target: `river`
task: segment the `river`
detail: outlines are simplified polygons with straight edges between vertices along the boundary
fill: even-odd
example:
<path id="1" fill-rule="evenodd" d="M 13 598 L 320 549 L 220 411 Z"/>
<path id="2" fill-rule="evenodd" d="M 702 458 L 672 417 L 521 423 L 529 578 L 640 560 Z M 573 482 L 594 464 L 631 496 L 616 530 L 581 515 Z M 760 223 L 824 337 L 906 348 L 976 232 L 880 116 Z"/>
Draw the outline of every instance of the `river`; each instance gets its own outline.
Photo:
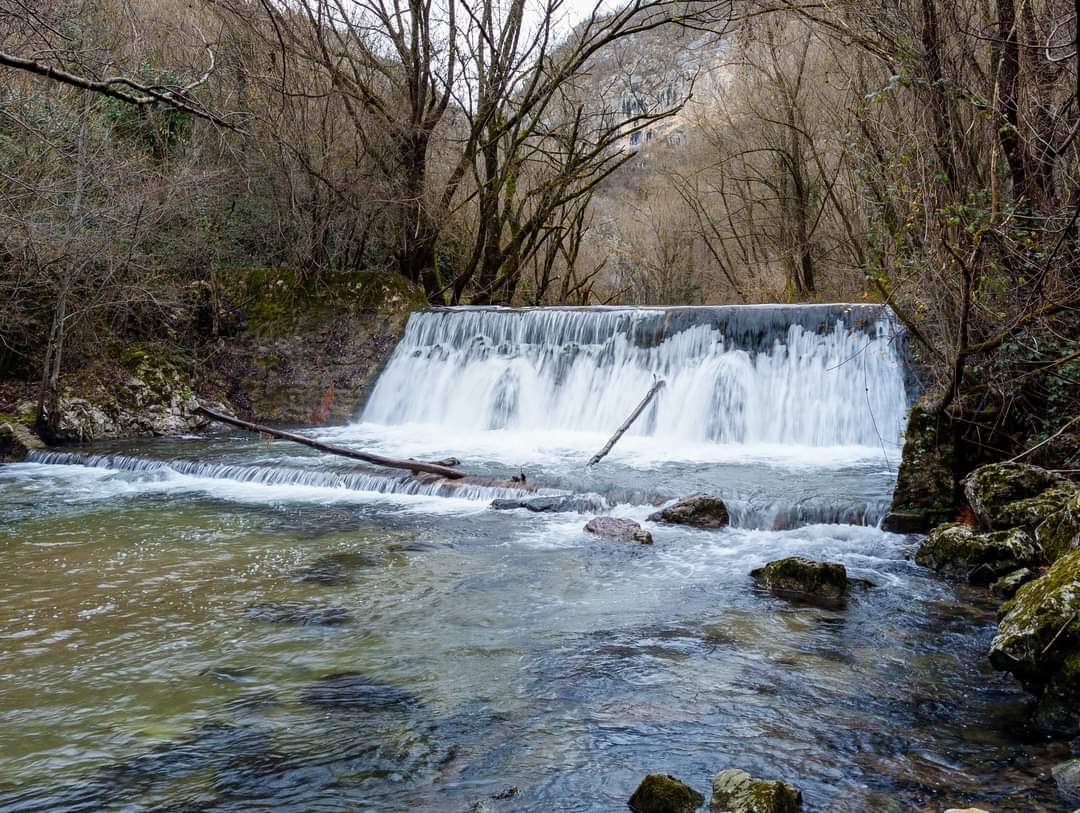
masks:
<path id="1" fill-rule="evenodd" d="M 440 309 L 415 315 L 362 414 L 347 426 L 306 429 L 324 440 L 398 457 L 460 458 L 460 469 L 497 479 L 520 475 L 543 493 L 589 494 L 600 510 L 644 523 L 656 540 L 651 547 L 603 542 L 581 530 L 592 513 L 492 510 L 490 501 L 516 492 L 484 487 L 447 491 L 288 444 L 228 433 L 107 444 L 46 454 L 0 468 L 0 544 L 6 571 L 0 587 L 0 811 L 464 811 L 485 798 L 493 811 L 620 811 L 644 773 L 666 771 L 705 792 L 715 772 L 732 766 L 799 785 L 808 811 L 909 811 L 982 803 L 994 811 L 1064 810 L 1046 770 L 1063 752 L 1026 731 L 1024 696 L 1010 679 L 992 672 L 985 655 L 994 627 L 994 603 L 981 591 L 941 581 L 909 561 L 914 540 L 878 530 L 895 481 L 904 416 L 914 394 L 901 336 L 887 313 L 872 305 L 691 309 Z M 769 560 L 796 554 L 840 562 L 866 582 L 839 608 L 793 603 L 756 590 L 748 573 Z M 696 492 L 718 493 L 730 504 L 732 528 L 705 531 L 649 522 L 657 503 Z M 600 466 L 584 465 L 658 378 L 666 382 L 658 398 Z"/>

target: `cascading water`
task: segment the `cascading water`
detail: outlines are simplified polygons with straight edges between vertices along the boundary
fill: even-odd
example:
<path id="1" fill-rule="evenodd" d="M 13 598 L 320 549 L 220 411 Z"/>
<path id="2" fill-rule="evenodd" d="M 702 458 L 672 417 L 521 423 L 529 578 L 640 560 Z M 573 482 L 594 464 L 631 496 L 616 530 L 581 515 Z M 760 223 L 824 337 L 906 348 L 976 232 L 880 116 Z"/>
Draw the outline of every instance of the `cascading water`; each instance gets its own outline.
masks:
<path id="1" fill-rule="evenodd" d="M 683 443 L 782 444 L 815 447 L 854 446 L 897 448 L 907 405 L 902 357 L 895 323 L 881 306 L 799 306 L 760 306 L 630 309 L 438 309 L 415 314 L 362 414 L 365 422 L 388 425 L 416 423 L 443 426 L 449 431 L 503 429 L 537 432 L 547 430 L 613 432 L 658 377 L 667 384 L 630 433 Z"/>
<path id="2" fill-rule="evenodd" d="M 160 460 L 120 455 L 89 455 L 66 452 L 30 451 L 26 462 L 49 465 L 74 465 L 154 476 L 171 476 L 213 480 L 223 480 L 272 486 L 296 486 L 325 489 L 334 489 L 373 494 L 399 494 L 416 496 L 449 497 L 470 500 L 488 501 L 529 496 L 528 492 L 512 488 L 505 488 L 416 476 L 289 467 L 208 463 L 185 459 Z"/>
<path id="3" fill-rule="evenodd" d="M 622 808 L 644 774 L 663 770 L 705 792 L 717 770 L 734 767 L 798 784 L 810 809 L 854 813 L 992 803 L 995 809 L 1058 809 L 1050 768 L 1061 749 L 1018 734 L 1026 700 L 992 676 L 984 654 L 995 618 L 910 561 L 910 541 L 875 527 L 889 502 L 906 401 L 903 348 L 887 310 L 873 306 L 659 308 L 655 309 L 444 309 L 415 314 L 358 422 L 304 430 L 323 439 L 400 458 L 458 457 L 473 479 L 449 483 L 353 464 L 301 447 L 229 432 L 121 443 L 75 452 L 37 452 L 21 463 L 0 465 L 0 545 L 7 569 L 0 583 L 0 668 L 19 679 L 0 681 L 0 813 L 155 810 L 469 810 L 604 813 Z M 855 586 L 846 608 L 794 605 L 754 588 L 753 569 L 794 554 L 844 564 Z M 704 530 L 650 521 L 657 503 L 699 491 L 723 496 L 732 527 Z M 613 543 L 584 533 L 586 518 L 605 512 L 643 523 L 655 537 L 650 546 Z M 664 378 L 662 395 L 601 465 L 584 465 L 653 384 Z"/>

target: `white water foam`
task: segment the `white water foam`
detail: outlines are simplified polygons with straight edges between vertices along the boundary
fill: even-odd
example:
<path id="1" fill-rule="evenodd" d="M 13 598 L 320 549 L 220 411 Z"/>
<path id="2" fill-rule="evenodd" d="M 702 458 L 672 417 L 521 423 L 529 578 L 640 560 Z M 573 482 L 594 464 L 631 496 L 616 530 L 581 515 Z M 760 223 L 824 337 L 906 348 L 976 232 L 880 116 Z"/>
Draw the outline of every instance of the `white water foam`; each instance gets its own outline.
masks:
<path id="1" fill-rule="evenodd" d="M 901 353 L 895 341 L 895 326 L 887 310 L 862 306 L 732 307 L 686 309 L 445 309 L 415 313 L 362 414 L 363 423 L 439 427 L 446 433 L 489 431 L 541 433 L 549 440 L 564 432 L 611 433 L 659 377 L 667 384 L 628 435 L 654 439 L 675 449 L 704 444 L 748 448 L 885 449 L 888 455 L 898 447 L 907 405 Z"/>

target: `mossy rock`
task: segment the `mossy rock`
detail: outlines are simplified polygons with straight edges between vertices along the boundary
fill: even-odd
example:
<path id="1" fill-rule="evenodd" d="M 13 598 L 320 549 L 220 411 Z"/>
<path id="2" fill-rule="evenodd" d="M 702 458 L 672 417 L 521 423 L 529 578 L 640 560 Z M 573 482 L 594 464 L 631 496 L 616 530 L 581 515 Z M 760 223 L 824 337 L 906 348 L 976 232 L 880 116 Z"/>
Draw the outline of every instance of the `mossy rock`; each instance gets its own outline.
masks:
<path id="1" fill-rule="evenodd" d="M 268 267 L 264 268 L 232 269 L 225 288 L 240 303 L 249 326 L 258 333 L 271 335 L 296 326 L 310 319 L 327 318 L 341 312 L 406 312 L 426 307 L 428 303 L 422 291 L 399 274 L 376 271 L 342 270 L 315 275 L 306 275 L 289 267 Z"/>
<path id="2" fill-rule="evenodd" d="M 955 428 L 949 415 L 931 414 L 923 403 L 916 403 L 910 411 L 904 441 L 902 456 L 890 511 L 895 517 L 889 529 L 898 532 L 923 532 L 943 518 L 954 515 L 957 498 L 956 479 L 956 452 L 954 438 Z"/>
<path id="3" fill-rule="evenodd" d="M 1058 559 L 1044 576 L 1025 585 L 1002 608 L 1002 618 L 990 648 L 990 661 L 996 669 L 1013 673 L 1028 691 L 1039 697 L 1035 718 L 1037 724 L 1050 731 L 1074 735 L 1080 732 L 1080 633 L 1080 551 L 1073 551 Z"/>
<path id="4" fill-rule="evenodd" d="M 990 584 L 1007 573 L 1039 563 L 1041 557 L 1036 544 L 1024 530 L 1016 529 L 991 533 L 980 533 L 969 526 L 961 524 L 945 524 L 933 529 L 917 550 L 915 560 L 919 564 L 937 571 L 957 576 L 976 584 Z"/>
<path id="5" fill-rule="evenodd" d="M 1036 541 L 1040 546 L 1047 561 L 1053 562 L 1070 551 L 1080 549 L 1080 491 L 1074 491 L 1066 500 L 1060 510 L 1047 516 L 1035 529 L 1034 533 Z"/>
<path id="6" fill-rule="evenodd" d="M 797 556 L 771 562 L 761 568 L 752 571 L 751 575 L 764 588 L 781 593 L 795 594 L 799 596 L 829 600 L 839 600 L 845 596 L 849 587 L 846 571 L 843 565 L 836 563 L 819 562 L 802 556 Z"/>
<path id="7" fill-rule="evenodd" d="M 1005 599 L 1011 599 L 1023 585 L 1039 577 L 1039 571 L 1024 567 L 1013 571 L 997 579 L 991 587 L 992 593 Z"/>
<path id="8" fill-rule="evenodd" d="M 727 527 L 731 520 L 725 503 L 720 497 L 699 494 L 681 500 L 671 506 L 649 516 L 650 521 L 684 525 L 693 527 L 713 529 Z"/>
<path id="9" fill-rule="evenodd" d="M 636 813 L 691 813 L 701 807 L 705 800 L 704 796 L 674 777 L 666 774 L 654 773 L 646 776 L 630 798 L 628 804 L 629 808 Z"/>
<path id="10" fill-rule="evenodd" d="M 1034 497 L 1020 500 L 1004 505 L 998 513 L 998 525 L 1010 528 L 1021 527 L 1033 533 L 1036 528 L 1047 519 L 1059 513 L 1078 492 L 1073 483 L 1064 483 L 1050 487 Z"/>
<path id="11" fill-rule="evenodd" d="M 720 773 L 714 778 L 709 808 L 712 813 L 797 813 L 801 810 L 802 798 L 801 793 L 795 786 L 776 780 L 760 780 L 741 770 L 727 770 Z"/>
<path id="12" fill-rule="evenodd" d="M 1037 702 L 1032 719 L 1037 728 L 1046 733 L 1071 738 L 1080 733 L 1080 651 L 1066 658 L 1047 683 Z"/>
<path id="13" fill-rule="evenodd" d="M 992 530 L 1002 530 L 1020 526 L 1029 526 L 1033 528 L 1067 496 L 1066 490 L 1075 489 L 1070 482 L 1061 476 L 1038 467 L 1019 463 L 1003 463 L 982 466 L 974 470 L 965 481 L 965 495 L 976 517 L 983 526 Z"/>

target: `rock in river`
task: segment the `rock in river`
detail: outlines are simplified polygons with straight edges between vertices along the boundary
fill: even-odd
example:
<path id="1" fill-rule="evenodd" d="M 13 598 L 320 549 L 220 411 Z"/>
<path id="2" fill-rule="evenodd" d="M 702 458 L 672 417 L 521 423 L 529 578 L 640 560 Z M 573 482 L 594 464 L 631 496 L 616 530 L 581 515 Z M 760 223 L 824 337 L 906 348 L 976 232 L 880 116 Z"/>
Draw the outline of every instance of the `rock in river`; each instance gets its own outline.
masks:
<path id="1" fill-rule="evenodd" d="M 606 516 L 592 518 L 584 527 L 585 531 L 613 541 L 633 541 L 645 544 L 651 544 L 653 540 L 651 533 L 641 527 L 638 523 L 631 520 Z"/>
<path id="2" fill-rule="evenodd" d="M 367 712 L 391 709 L 405 709 L 419 705 L 420 701 L 412 694 L 391 684 L 375 680 L 366 675 L 358 673 L 342 673 L 323 677 L 302 693 L 301 698 L 304 702 L 319 706 L 354 709 Z"/>
<path id="3" fill-rule="evenodd" d="M 348 551 L 329 554 L 319 557 L 307 565 L 294 571 L 291 578 L 296 582 L 311 582 L 329 585 L 349 584 L 352 580 L 353 572 L 359 569 L 376 565 L 376 562 L 363 554 Z"/>
<path id="4" fill-rule="evenodd" d="M 1038 467 L 1019 463 L 1001 463 L 981 466 L 971 473 L 965 481 L 964 492 L 975 515 L 983 526 L 992 530 L 1026 527 L 1034 528 L 1048 513 L 1053 513 L 1076 488 L 1062 476 Z"/>
<path id="5" fill-rule="evenodd" d="M 44 443 L 25 426 L 19 423 L 0 423 L 0 462 L 7 460 L 23 460 L 30 451 L 39 451 L 45 449 Z"/>
<path id="6" fill-rule="evenodd" d="M 1073 759 L 1052 768 L 1052 775 L 1060 795 L 1072 804 L 1080 804 L 1080 759 Z"/>
<path id="7" fill-rule="evenodd" d="M 711 813 L 798 813 L 801 809 L 802 799 L 801 792 L 790 784 L 775 780 L 768 781 L 753 778 L 750 774 L 740 770 L 725 770 L 714 777 L 710 807 Z"/>
<path id="8" fill-rule="evenodd" d="M 1022 568 L 1013 571 L 999 578 L 991 587 L 992 593 L 1005 599 L 1012 598 L 1023 585 L 1039 577 L 1039 572 L 1028 568 Z"/>
<path id="9" fill-rule="evenodd" d="M 802 556 L 797 556 L 771 562 L 761 568 L 752 571 L 751 576 L 767 589 L 809 598 L 833 601 L 841 599 L 848 591 L 848 580 L 845 567 L 837 563 L 818 562 Z"/>
<path id="10" fill-rule="evenodd" d="M 940 572 L 950 573 L 977 584 L 990 584 L 1007 573 L 1039 563 L 1041 557 L 1037 547 L 1026 531 L 1017 529 L 985 533 L 979 533 L 969 526 L 961 524 L 947 524 L 936 527 L 921 544 L 915 556 L 916 563 Z"/>
<path id="11" fill-rule="evenodd" d="M 495 510 L 514 510 L 523 508 L 533 513 L 557 513 L 562 512 L 585 513 L 601 511 L 607 507 L 603 499 L 597 495 L 543 495 L 538 496 L 515 498 L 502 498 L 494 500 L 489 506 Z"/>
<path id="12" fill-rule="evenodd" d="M 701 528 L 721 528 L 729 525 L 730 519 L 725 503 L 720 497 L 699 494 L 681 500 L 649 517 L 650 521 L 678 524 Z"/>
<path id="13" fill-rule="evenodd" d="M 246 611 L 247 616 L 254 620 L 270 623 L 315 626 L 328 626 L 344 624 L 352 621 L 351 616 L 345 608 L 337 607 L 326 607 L 286 602 L 267 602 L 249 606 Z"/>
<path id="14" fill-rule="evenodd" d="M 704 802 L 704 796 L 674 777 L 666 774 L 654 773 L 646 776 L 630 798 L 627 806 L 636 813 L 691 813 L 699 808 Z"/>
<path id="15" fill-rule="evenodd" d="M 1080 733 L 1080 551 L 1073 551 L 1056 561 L 1046 575 L 1023 586 L 1002 608 L 1002 618 L 990 649 L 990 661 L 996 669 L 1013 673 L 1037 699 L 1034 721 L 1039 728 L 1050 733 L 1074 736 Z"/>

